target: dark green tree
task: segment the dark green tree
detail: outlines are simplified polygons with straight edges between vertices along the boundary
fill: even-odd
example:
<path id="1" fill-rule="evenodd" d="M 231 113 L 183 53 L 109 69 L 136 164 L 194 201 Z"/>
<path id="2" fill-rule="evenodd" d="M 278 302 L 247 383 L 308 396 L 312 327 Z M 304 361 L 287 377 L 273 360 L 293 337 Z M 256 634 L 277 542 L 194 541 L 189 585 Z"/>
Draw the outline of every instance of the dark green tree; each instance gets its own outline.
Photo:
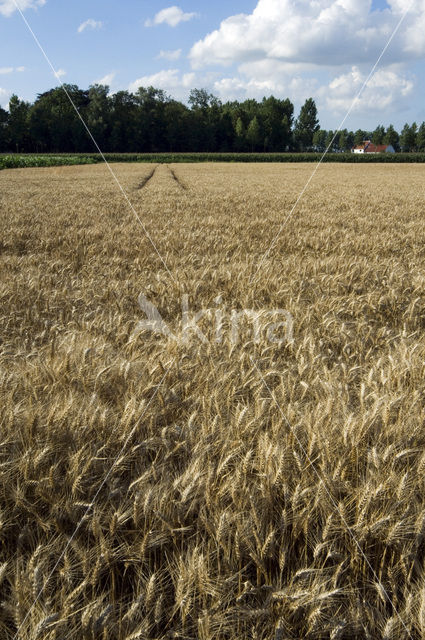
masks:
<path id="1" fill-rule="evenodd" d="M 334 152 L 337 148 L 337 133 L 331 130 L 329 130 L 326 137 L 325 144 L 325 149 L 328 149 L 329 152 Z"/>
<path id="2" fill-rule="evenodd" d="M 0 106 L 0 153 L 6 151 L 8 147 L 7 132 L 8 115 L 7 111 Z"/>
<path id="3" fill-rule="evenodd" d="M 379 125 L 373 132 L 371 140 L 374 145 L 382 145 L 384 141 L 385 135 L 385 128 L 381 125 Z"/>
<path id="4" fill-rule="evenodd" d="M 29 118 L 30 129 L 33 146 L 40 147 L 42 151 L 69 152 L 95 151 L 95 147 L 68 97 L 62 87 L 58 87 L 37 96 L 37 100 L 30 109 Z M 65 85 L 66 89 L 74 104 L 83 119 L 87 120 L 87 108 L 89 104 L 89 92 L 81 90 L 75 85 Z"/>
<path id="5" fill-rule="evenodd" d="M 350 151 L 353 146 L 354 140 L 354 134 L 346 129 L 340 131 L 338 138 L 338 147 L 340 151 L 346 152 Z"/>
<path id="6" fill-rule="evenodd" d="M 326 145 L 327 131 L 322 129 L 319 129 L 314 133 L 313 138 L 313 142 L 312 142 L 314 150 L 320 152 L 324 152 L 326 148 Z"/>
<path id="7" fill-rule="evenodd" d="M 359 129 L 355 132 L 354 137 L 354 145 L 356 146 L 360 146 L 367 138 L 367 132 L 363 130 Z"/>
<path id="8" fill-rule="evenodd" d="M 285 114 L 282 119 L 281 125 L 282 129 L 282 146 L 281 151 L 287 151 L 291 143 L 292 137 L 293 110 L 293 106 L 288 99 L 287 103 L 288 102 L 292 108 L 291 114 Z M 290 109 L 288 106 L 288 112 Z"/>
<path id="9" fill-rule="evenodd" d="M 220 119 L 218 125 L 218 129 L 216 139 L 217 151 L 225 152 L 229 152 L 233 150 L 234 134 L 233 124 L 231 116 L 229 112 L 222 109 L 221 107 L 220 114 Z"/>
<path id="10" fill-rule="evenodd" d="M 206 89 L 198 89 L 194 88 L 190 92 L 188 101 L 192 109 L 198 109 L 206 111 L 211 104 L 217 100 L 214 95 L 209 93 Z"/>
<path id="11" fill-rule="evenodd" d="M 259 122 L 256 115 L 250 122 L 246 132 L 246 139 L 251 151 L 257 150 L 261 144 L 261 130 Z"/>
<path id="12" fill-rule="evenodd" d="M 300 113 L 295 123 L 294 136 L 295 146 L 301 150 L 307 150 L 311 148 L 313 144 L 313 135 L 319 128 L 319 123 L 317 109 L 315 102 L 312 98 L 308 98 L 301 108 Z"/>
<path id="13" fill-rule="evenodd" d="M 261 108 L 259 103 L 254 99 L 248 99 L 241 103 L 240 102 L 240 107 L 244 114 L 244 120 L 246 127 L 252 119 L 257 116 L 258 119 L 260 119 L 260 110 Z"/>
<path id="14" fill-rule="evenodd" d="M 147 88 L 140 87 L 135 94 L 135 98 L 137 106 L 137 127 L 136 140 L 138 151 L 145 152 L 158 152 L 167 150 L 167 125 L 165 115 L 165 105 L 170 99 L 164 90 L 155 88 L 151 86 Z"/>
<path id="15" fill-rule="evenodd" d="M 425 152 L 425 122 L 422 122 L 422 123 L 419 128 L 417 133 L 416 142 L 417 150 L 421 152 Z"/>
<path id="16" fill-rule="evenodd" d="M 138 151 L 137 144 L 137 105 L 135 97 L 127 91 L 120 91 L 109 97 L 110 121 L 111 131 L 109 145 L 111 151 L 119 152 L 123 150 L 131 152 Z"/>
<path id="17" fill-rule="evenodd" d="M 354 146 L 354 132 L 352 131 L 348 131 L 347 134 L 347 151 L 351 151 Z"/>
<path id="18" fill-rule="evenodd" d="M 264 150 L 273 152 L 284 151 L 290 143 L 294 108 L 292 103 L 288 99 L 284 100 L 279 100 L 272 96 L 268 98 L 264 98 L 258 108 L 257 118 L 262 125 L 265 143 Z"/>
<path id="19" fill-rule="evenodd" d="M 236 122 L 235 131 L 236 138 L 235 143 L 235 147 L 237 151 L 245 151 L 246 140 L 245 136 L 246 134 L 245 127 L 243 121 L 241 117 L 239 117 Z"/>
<path id="20" fill-rule="evenodd" d="M 43 152 L 47 152 L 52 150 L 52 129 L 54 125 L 51 111 L 46 101 L 39 99 L 31 106 L 28 119 L 30 136 L 32 143 L 32 150 L 38 153 Z"/>
<path id="21" fill-rule="evenodd" d="M 219 137 L 219 131 L 222 105 L 218 98 L 204 89 L 192 89 L 190 93 L 188 101 L 191 107 L 193 114 L 193 128 L 192 132 L 196 146 L 196 150 L 215 151 Z"/>
<path id="22" fill-rule="evenodd" d="M 166 123 L 166 129 L 167 151 L 174 152 L 184 151 L 186 146 L 192 144 L 187 134 L 191 129 L 189 122 L 190 116 L 189 109 L 179 101 L 171 100 L 166 103 L 164 112 Z"/>
<path id="23" fill-rule="evenodd" d="M 417 124 L 413 123 L 410 127 L 407 122 L 404 126 L 400 136 L 400 147 L 403 152 L 411 152 L 416 150 L 417 140 Z"/>
<path id="24" fill-rule="evenodd" d="M 19 99 L 17 95 L 12 95 L 9 102 L 8 131 L 8 145 L 11 150 L 18 152 L 30 151 L 29 118 L 30 104 Z"/>
<path id="25" fill-rule="evenodd" d="M 219 99 L 212 95 L 210 97 L 210 105 L 206 112 L 206 132 L 205 149 L 210 152 L 218 151 L 221 137 L 221 121 L 222 105 Z"/>
<path id="26" fill-rule="evenodd" d="M 96 84 L 89 87 L 88 97 L 89 101 L 86 112 L 86 122 L 94 138 L 101 149 L 109 150 L 110 142 L 110 109 L 111 105 L 108 99 L 109 86 Z"/>
<path id="27" fill-rule="evenodd" d="M 384 144 L 388 145 L 392 145 L 396 151 L 399 149 L 399 135 L 395 129 L 394 128 L 392 124 L 390 124 L 387 129 L 383 140 Z"/>

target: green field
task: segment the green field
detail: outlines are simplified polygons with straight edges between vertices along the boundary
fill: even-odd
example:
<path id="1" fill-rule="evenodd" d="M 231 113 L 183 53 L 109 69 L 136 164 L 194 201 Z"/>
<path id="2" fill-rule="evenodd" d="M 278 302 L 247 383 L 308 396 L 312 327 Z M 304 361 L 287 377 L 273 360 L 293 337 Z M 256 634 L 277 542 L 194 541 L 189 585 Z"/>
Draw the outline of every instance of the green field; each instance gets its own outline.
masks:
<path id="1" fill-rule="evenodd" d="M 322 159 L 323 153 L 171 153 L 147 153 L 143 154 L 125 153 L 112 153 L 104 155 L 108 162 L 141 162 L 166 164 L 171 163 L 226 162 L 238 162 L 251 163 L 255 162 L 268 163 L 292 163 L 305 162 L 316 163 Z M 12 168 L 43 167 L 84 164 L 91 164 L 104 161 L 99 153 L 92 154 L 26 154 L 0 155 L 0 169 Z M 323 158 L 322 162 L 353 163 L 425 163 L 425 154 L 421 153 L 375 154 L 366 155 L 347 153 L 332 153 L 326 154 Z"/>

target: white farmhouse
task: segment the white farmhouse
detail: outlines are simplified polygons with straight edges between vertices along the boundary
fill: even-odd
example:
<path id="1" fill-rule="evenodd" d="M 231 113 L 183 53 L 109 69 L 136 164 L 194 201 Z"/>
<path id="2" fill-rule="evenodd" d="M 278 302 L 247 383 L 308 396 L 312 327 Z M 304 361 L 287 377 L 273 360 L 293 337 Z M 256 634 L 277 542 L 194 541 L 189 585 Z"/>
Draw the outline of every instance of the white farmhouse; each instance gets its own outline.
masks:
<path id="1" fill-rule="evenodd" d="M 369 140 L 366 141 L 362 141 L 364 142 L 360 145 L 356 146 L 351 149 L 352 153 L 395 153 L 395 148 L 391 145 L 375 145 Z"/>

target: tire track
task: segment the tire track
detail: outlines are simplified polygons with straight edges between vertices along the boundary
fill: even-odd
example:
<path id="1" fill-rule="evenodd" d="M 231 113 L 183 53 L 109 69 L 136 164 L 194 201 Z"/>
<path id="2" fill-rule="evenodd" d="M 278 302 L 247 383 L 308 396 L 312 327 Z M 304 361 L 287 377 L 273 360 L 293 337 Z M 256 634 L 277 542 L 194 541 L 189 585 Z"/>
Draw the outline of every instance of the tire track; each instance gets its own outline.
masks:
<path id="1" fill-rule="evenodd" d="M 143 178 L 139 185 L 138 184 L 137 190 L 142 190 L 148 183 L 153 177 L 157 169 L 158 165 L 156 165 L 153 169 L 147 176 Z"/>
<path id="2" fill-rule="evenodd" d="M 173 169 L 167 165 L 167 169 L 168 168 L 170 172 L 172 177 L 176 182 L 182 190 L 186 191 L 189 189 L 188 188 L 179 178 Z"/>

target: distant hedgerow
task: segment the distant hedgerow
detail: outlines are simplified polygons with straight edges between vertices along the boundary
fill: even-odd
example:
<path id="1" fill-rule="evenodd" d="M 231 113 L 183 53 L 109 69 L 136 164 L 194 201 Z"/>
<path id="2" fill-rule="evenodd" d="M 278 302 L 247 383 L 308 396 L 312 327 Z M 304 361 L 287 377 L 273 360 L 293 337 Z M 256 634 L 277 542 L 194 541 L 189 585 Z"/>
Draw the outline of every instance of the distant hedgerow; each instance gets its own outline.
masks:
<path id="1" fill-rule="evenodd" d="M 139 153 L 110 153 L 104 155 L 108 162 L 132 162 L 165 164 L 172 163 L 225 162 L 254 163 L 298 163 L 302 162 L 317 163 L 321 158 L 323 162 L 346 163 L 425 163 L 425 153 L 419 153 L 375 154 L 329 153 L 322 158 L 322 153 Z M 99 153 L 84 153 L 82 154 L 70 154 L 52 155 L 48 154 L 36 155 L 29 154 L 0 156 L 0 169 L 34 167 L 45 167 L 67 165 L 92 164 L 104 161 Z"/>
<path id="2" fill-rule="evenodd" d="M 95 158 L 92 158 L 88 156 L 74 156 L 28 155 L 7 155 L 5 156 L 0 156 L 0 169 L 40 167 L 48 167 L 66 165 L 93 164 L 99 161 Z"/>

